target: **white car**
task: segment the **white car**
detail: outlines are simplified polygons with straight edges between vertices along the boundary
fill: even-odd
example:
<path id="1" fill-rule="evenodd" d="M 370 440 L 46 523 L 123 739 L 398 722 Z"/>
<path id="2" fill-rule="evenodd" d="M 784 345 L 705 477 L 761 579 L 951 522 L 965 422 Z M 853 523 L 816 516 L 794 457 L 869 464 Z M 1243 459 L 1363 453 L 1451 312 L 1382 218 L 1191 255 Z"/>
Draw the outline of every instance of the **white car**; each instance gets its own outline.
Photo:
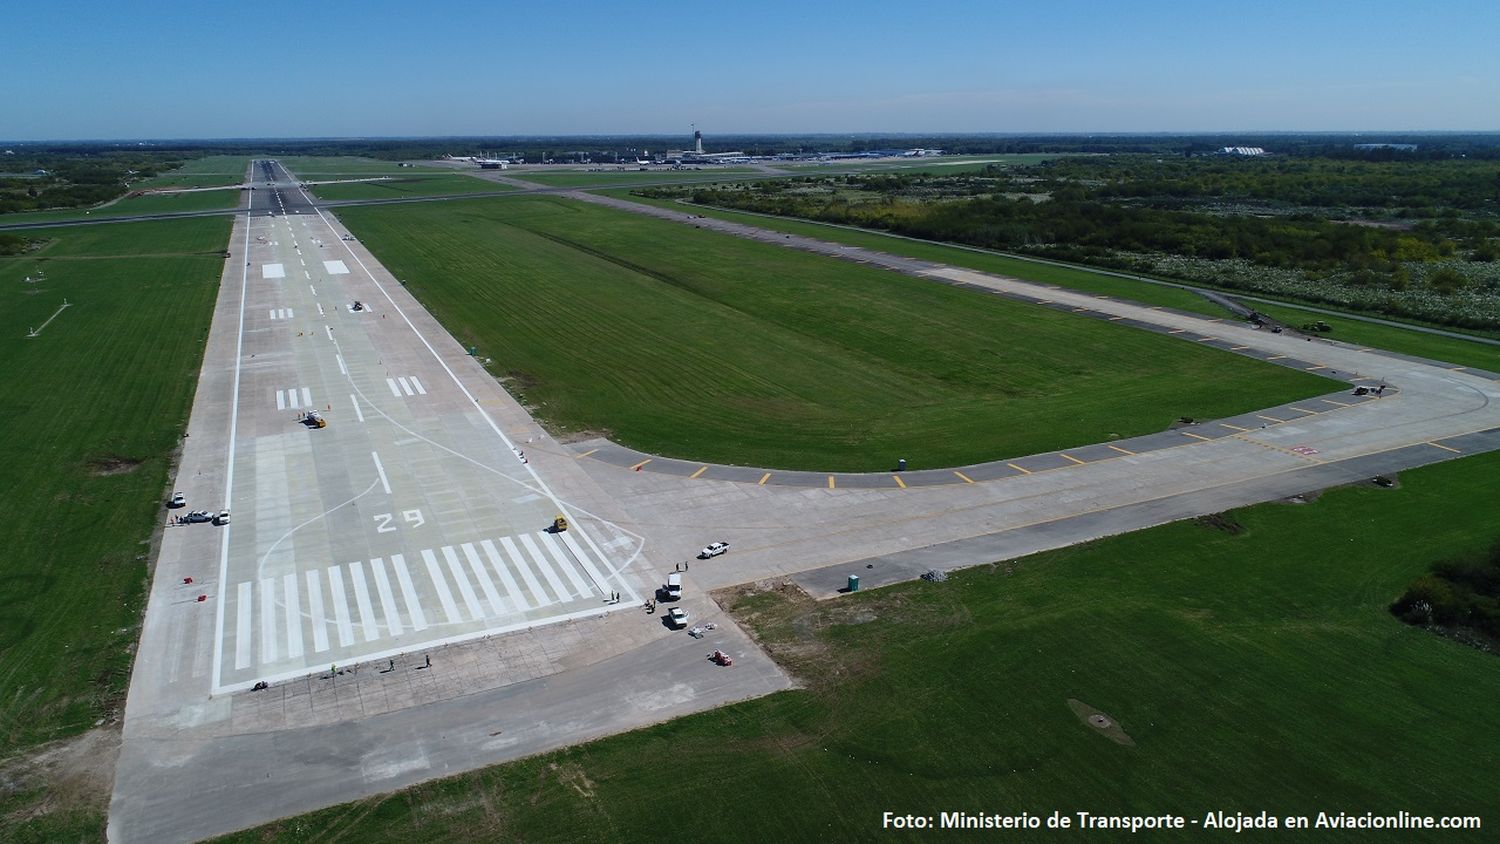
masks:
<path id="1" fill-rule="evenodd" d="M 220 511 L 218 515 L 213 518 L 213 523 L 217 525 L 227 525 L 230 521 L 230 511 L 226 509 Z"/>
<path id="2" fill-rule="evenodd" d="M 176 492 L 171 498 L 168 506 L 172 508 L 179 508 L 185 506 L 185 496 L 180 492 Z"/>
<path id="3" fill-rule="evenodd" d="M 729 547 L 729 542 L 713 542 L 701 550 L 698 556 L 699 559 L 708 559 L 725 553 Z"/>
<path id="4" fill-rule="evenodd" d="M 681 629 L 686 626 L 689 617 L 687 611 L 679 607 L 673 607 L 669 612 L 667 618 L 669 624 L 675 629 Z"/>
<path id="5" fill-rule="evenodd" d="M 190 512 L 186 515 L 185 520 L 190 523 L 204 523 L 212 521 L 213 515 L 207 511 L 198 510 Z"/>

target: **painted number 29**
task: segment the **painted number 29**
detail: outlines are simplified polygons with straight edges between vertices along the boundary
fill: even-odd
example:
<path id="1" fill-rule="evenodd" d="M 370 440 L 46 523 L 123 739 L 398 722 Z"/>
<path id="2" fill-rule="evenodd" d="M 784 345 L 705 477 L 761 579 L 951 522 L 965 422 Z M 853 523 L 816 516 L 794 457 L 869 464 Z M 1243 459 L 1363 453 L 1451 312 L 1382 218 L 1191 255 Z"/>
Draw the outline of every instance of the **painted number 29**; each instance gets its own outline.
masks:
<path id="1" fill-rule="evenodd" d="M 393 523 L 395 514 L 387 513 L 373 516 L 376 526 L 377 532 L 383 533 L 398 531 L 398 526 Z M 425 518 L 419 509 L 402 511 L 401 516 L 406 523 L 413 527 L 419 527 L 425 524 Z"/>

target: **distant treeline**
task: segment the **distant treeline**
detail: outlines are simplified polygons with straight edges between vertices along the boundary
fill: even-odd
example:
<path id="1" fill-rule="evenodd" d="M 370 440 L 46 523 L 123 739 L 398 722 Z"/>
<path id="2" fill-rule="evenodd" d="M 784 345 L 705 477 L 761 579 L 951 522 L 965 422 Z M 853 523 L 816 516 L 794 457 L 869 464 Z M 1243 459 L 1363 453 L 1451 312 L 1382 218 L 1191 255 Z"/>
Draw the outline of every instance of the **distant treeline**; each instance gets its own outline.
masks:
<path id="1" fill-rule="evenodd" d="M 90 151 L 53 152 L 23 147 L 0 158 L 0 213 L 61 208 L 87 207 L 114 199 L 126 193 L 128 183 L 151 177 L 161 172 L 181 166 L 188 159 L 176 154 L 155 152 Z"/>
<path id="2" fill-rule="evenodd" d="M 1500 542 L 1485 552 L 1435 565 L 1430 574 L 1417 579 L 1390 608 L 1392 613 L 1407 623 L 1426 627 L 1488 650 L 1500 641 Z"/>

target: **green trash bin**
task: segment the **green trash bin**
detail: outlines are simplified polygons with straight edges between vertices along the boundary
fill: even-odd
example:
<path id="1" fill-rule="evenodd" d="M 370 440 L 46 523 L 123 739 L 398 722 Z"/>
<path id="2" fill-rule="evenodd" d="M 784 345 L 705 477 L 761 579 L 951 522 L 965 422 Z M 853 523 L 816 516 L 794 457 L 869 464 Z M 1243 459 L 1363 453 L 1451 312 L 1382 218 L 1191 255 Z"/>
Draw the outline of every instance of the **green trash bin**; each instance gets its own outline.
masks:
<path id="1" fill-rule="evenodd" d="M 849 575 L 848 578 L 846 591 L 851 593 L 859 591 L 860 585 L 860 579 L 858 575 Z"/>

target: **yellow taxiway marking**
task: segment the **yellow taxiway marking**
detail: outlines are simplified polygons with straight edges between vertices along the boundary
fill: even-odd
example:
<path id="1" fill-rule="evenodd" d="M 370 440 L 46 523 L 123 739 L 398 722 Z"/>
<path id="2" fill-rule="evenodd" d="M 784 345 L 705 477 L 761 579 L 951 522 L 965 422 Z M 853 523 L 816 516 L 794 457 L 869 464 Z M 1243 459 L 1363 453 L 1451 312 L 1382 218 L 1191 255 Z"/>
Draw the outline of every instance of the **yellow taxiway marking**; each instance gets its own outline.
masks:
<path id="1" fill-rule="evenodd" d="M 1464 366 L 1456 366 L 1450 368 L 1449 371 L 1462 371 L 1467 368 Z"/>
<path id="2" fill-rule="evenodd" d="M 1178 334 L 1187 331 L 1187 329 L 1178 328 L 1180 329 L 1174 329 L 1169 331 L 1170 334 Z"/>
<path id="3" fill-rule="evenodd" d="M 580 454 L 576 455 L 576 459 L 581 459 L 589 456 L 595 453 L 601 449 L 595 448 Z"/>
<path id="4" fill-rule="evenodd" d="M 1071 310 L 1076 313 L 1088 310 L 1087 308 L 1083 307 L 1078 307 Z"/>
<path id="5" fill-rule="evenodd" d="M 1215 340 L 1218 338 L 1211 337 L 1209 336 L 1199 337 L 1198 342 L 1203 342 Z"/>
<path id="6" fill-rule="evenodd" d="M 1323 365 L 1314 365 L 1312 366 L 1306 367 L 1306 371 L 1313 371 L 1328 368 Z"/>
<path id="7" fill-rule="evenodd" d="M 1318 411 L 1309 410 L 1298 406 L 1290 406 L 1290 409 L 1309 414 L 1314 415 L 1318 413 Z"/>
<path id="8" fill-rule="evenodd" d="M 1048 300 L 1042 299 L 1044 300 L 1038 300 L 1037 304 L 1043 304 L 1041 305 L 1051 304 L 1054 300 Z"/>
<path id="9" fill-rule="evenodd" d="M 1370 348 L 1369 348 L 1362 348 L 1355 350 L 1358 352 L 1369 352 L 1374 350 Z"/>
<path id="10" fill-rule="evenodd" d="M 1111 316 L 1108 321 L 1116 321 L 1124 319 L 1126 317 L 1120 316 Z"/>
<path id="11" fill-rule="evenodd" d="M 1070 461 L 1076 465 L 1083 465 L 1085 462 L 1065 453 L 1059 453 L 1060 456 Z"/>
<path id="12" fill-rule="evenodd" d="M 1164 306 L 1153 306 L 1148 309 L 1150 310 L 1154 310 L 1158 311 L 1160 310 L 1164 310 Z"/>
<path id="13" fill-rule="evenodd" d="M 648 458 L 630 467 L 633 470 L 640 470 L 644 466 L 652 461 L 653 458 Z"/>
<path id="14" fill-rule="evenodd" d="M 1007 466 L 1020 472 L 1024 474 L 1028 475 L 1032 474 L 1031 470 L 1026 469 L 1014 463 L 1008 463 Z"/>
<path id="15" fill-rule="evenodd" d="M 1275 423 L 1282 423 L 1286 421 L 1281 419 L 1260 414 L 1256 414 L 1257 417 Z"/>
<path id="16" fill-rule="evenodd" d="M 770 478 L 772 473 L 767 472 L 762 476 L 758 482 L 758 485 L 765 485 Z"/>
<path id="17" fill-rule="evenodd" d="M 961 479 L 966 483 L 971 484 L 976 482 L 960 471 L 954 470 L 954 474 Z"/>
<path id="18" fill-rule="evenodd" d="M 1129 450 L 1115 445 L 1108 445 L 1108 448 L 1125 455 L 1134 456 L 1136 453 Z"/>
<path id="19" fill-rule="evenodd" d="M 1220 422 L 1218 424 L 1223 427 L 1240 432 L 1244 432 L 1249 430 L 1249 429 L 1228 423 Z"/>
<path id="20" fill-rule="evenodd" d="M 898 475 L 892 475 L 892 477 L 898 487 L 902 489 L 906 489 L 906 485 L 903 479 Z"/>
<path id="21" fill-rule="evenodd" d="M 836 487 L 835 477 L 832 475 L 827 475 L 827 489 L 835 489 Z"/>
<path id="22" fill-rule="evenodd" d="M 1434 442 L 1428 441 L 1426 444 L 1454 453 L 1463 453 L 1458 449 L 1454 448 Z"/>
<path id="23" fill-rule="evenodd" d="M 1329 404 L 1330 404 L 1342 407 L 1347 407 L 1352 406 L 1348 403 L 1342 402 L 1330 399 L 1323 398 L 1319 400 Z"/>
<path id="24" fill-rule="evenodd" d="M 1211 441 L 1211 438 L 1194 433 L 1185 431 L 1179 431 L 1184 435 L 1202 441 Z"/>
<path id="25" fill-rule="evenodd" d="M 1267 360 L 1275 360 L 1282 359 L 1286 357 L 1286 355 L 1276 355 L 1265 358 Z"/>
<path id="26" fill-rule="evenodd" d="M 695 479 L 702 475 L 709 467 L 708 465 L 704 465 L 690 475 L 690 479 Z"/>
<path id="27" fill-rule="evenodd" d="M 1230 348 L 1231 351 L 1236 351 L 1243 350 L 1249 348 L 1249 346 L 1242 345 L 1236 346 Z"/>

